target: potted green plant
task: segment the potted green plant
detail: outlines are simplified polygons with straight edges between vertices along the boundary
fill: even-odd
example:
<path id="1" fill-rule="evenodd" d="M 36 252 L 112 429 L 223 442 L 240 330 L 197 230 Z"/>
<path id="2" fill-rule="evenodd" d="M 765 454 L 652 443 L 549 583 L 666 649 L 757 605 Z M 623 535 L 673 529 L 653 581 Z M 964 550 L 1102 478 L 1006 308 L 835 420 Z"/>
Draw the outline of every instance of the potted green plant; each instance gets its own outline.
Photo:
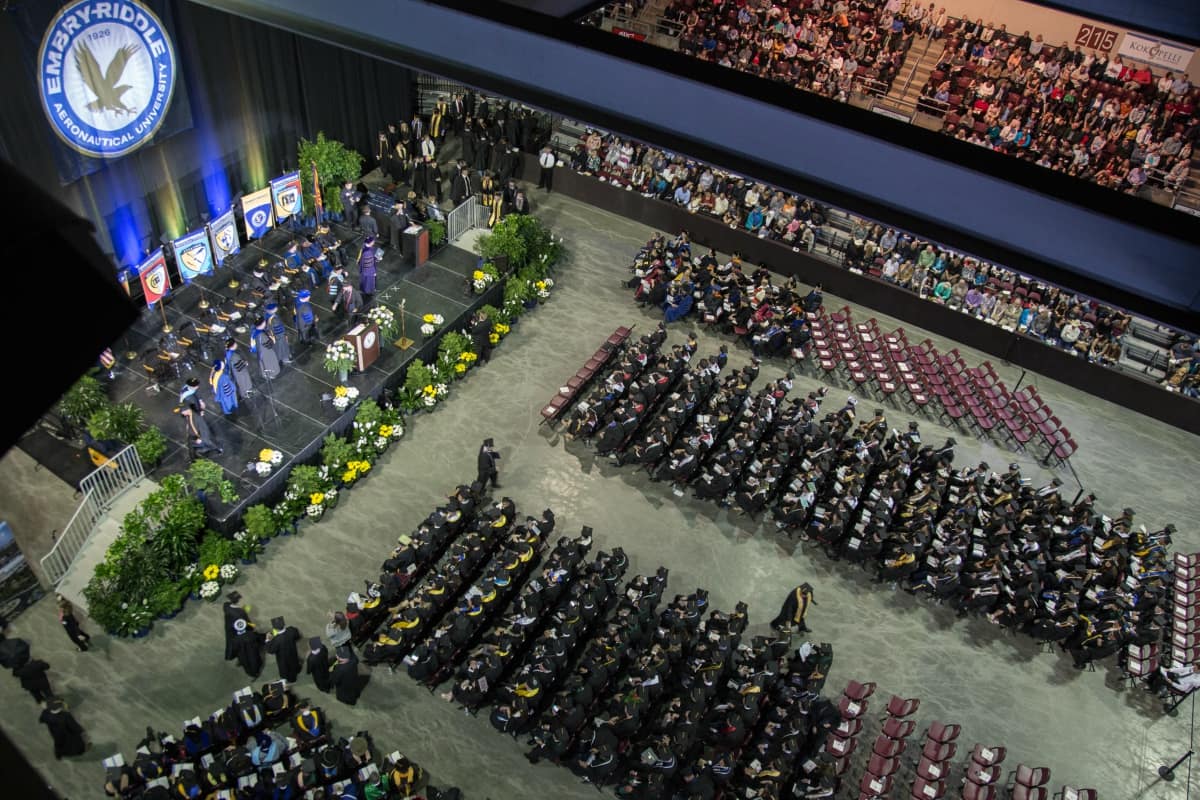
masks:
<path id="1" fill-rule="evenodd" d="M 92 375 L 84 375 L 60 399 L 58 409 L 64 423 L 71 431 L 77 431 L 86 427 L 89 420 L 94 414 L 109 403 L 104 386 Z"/>
<path id="2" fill-rule="evenodd" d="M 348 340 L 339 339 L 326 346 L 325 355 L 323 365 L 326 371 L 337 375 L 339 382 L 344 384 L 348 380 L 349 370 L 355 366 L 355 352 L 354 347 Z"/>
<path id="3" fill-rule="evenodd" d="M 244 565 L 253 564 L 257 559 L 257 555 L 262 551 L 261 540 L 244 530 L 235 533 L 233 538 L 234 548 L 234 554 L 240 561 Z"/>
<path id="4" fill-rule="evenodd" d="M 315 140 L 299 139 L 297 153 L 305 208 L 314 208 L 313 166 L 315 164 L 321 183 L 323 204 L 327 211 L 336 215 L 344 211 L 340 196 L 340 189 L 345 182 L 358 180 L 362 173 L 363 156 L 340 142 L 326 137 L 323 131 L 319 131 Z"/>
<path id="5" fill-rule="evenodd" d="M 428 231 L 429 243 L 431 250 L 440 246 L 446 241 L 447 233 L 446 226 L 444 222 L 436 220 L 429 220 L 423 223 L 423 227 Z"/>
<path id="6" fill-rule="evenodd" d="M 179 583 L 171 581 L 163 581 L 155 590 L 150 599 L 150 607 L 152 612 L 161 619 L 171 619 L 181 611 L 184 601 L 188 595 L 188 590 Z"/>
<path id="7" fill-rule="evenodd" d="M 158 427 L 150 426 L 136 437 L 133 443 L 139 458 L 145 465 L 151 468 L 155 467 L 159 464 L 166 452 L 168 441 Z"/>
<path id="8" fill-rule="evenodd" d="M 187 473 L 187 480 L 193 490 L 199 495 L 202 502 L 209 496 L 217 496 L 222 503 L 229 504 L 235 503 L 239 499 L 232 482 L 226 478 L 224 468 L 209 459 L 197 459 L 189 465 Z"/>
<path id="9" fill-rule="evenodd" d="M 255 539 L 261 546 L 278 532 L 275 518 L 270 508 L 263 504 L 258 504 L 247 509 L 242 518 L 243 525 L 247 534 Z"/>
<path id="10" fill-rule="evenodd" d="M 367 318 L 377 325 L 381 341 L 392 341 L 400 331 L 400 323 L 395 312 L 391 309 L 382 304 L 374 304 L 367 310 Z"/>
<path id="11" fill-rule="evenodd" d="M 101 407 L 88 418 L 88 430 L 92 437 L 98 440 L 116 440 L 132 445 L 143 430 L 143 410 L 132 403 L 120 403 Z"/>

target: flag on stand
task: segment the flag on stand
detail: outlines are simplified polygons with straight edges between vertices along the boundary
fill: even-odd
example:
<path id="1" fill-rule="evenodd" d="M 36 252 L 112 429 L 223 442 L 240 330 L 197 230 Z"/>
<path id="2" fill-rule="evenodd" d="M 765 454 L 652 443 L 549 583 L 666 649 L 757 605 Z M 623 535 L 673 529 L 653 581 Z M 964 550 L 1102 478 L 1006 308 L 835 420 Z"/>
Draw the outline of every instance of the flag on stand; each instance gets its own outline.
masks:
<path id="1" fill-rule="evenodd" d="M 249 194 L 245 195 L 241 199 L 247 238 L 251 240 L 262 238 L 274 224 L 273 205 L 270 186 L 268 186 Z"/>
<path id="2" fill-rule="evenodd" d="M 138 273 L 148 307 L 152 305 L 169 293 L 171 286 L 163 249 L 161 246 L 151 253 L 147 257 L 137 268 Z"/>
<path id="3" fill-rule="evenodd" d="M 281 224 L 285 220 L 294 217 L 298 217 L 302 212 L 302 191 L 299 171 L 295 171 L 271 180 L 270 185 L 274 206 L 274 214 L 277 224 Z"/>
<path id="4" fill-rule="evenodd" d="M 189 283 L 197 276 L 211 273 L 213 269 L 212 251 L 208 231 L 202 228 L 191 232 L 173 241 L 172 246 L 180 276 L 185 283 Z"/>
<path id="5" fill-rule="evenodd" d="M 319 179 L 319 174 L 314 160 L 311 164 L 312 168 L 312 181 L 314 189 L 314 205 L 316 218 L 319 224 L 323 219 L 324 213 L 323 201 Z"/>
<path id="6" fill-rule="evenodd" d="M 240 251 L 240 242 L 233 208 L 231 208 L 208 225 L 209 234 L 213 248 L 212 253 L 214 263 L 218 266 L 223 265 L 226 259 Z"/>

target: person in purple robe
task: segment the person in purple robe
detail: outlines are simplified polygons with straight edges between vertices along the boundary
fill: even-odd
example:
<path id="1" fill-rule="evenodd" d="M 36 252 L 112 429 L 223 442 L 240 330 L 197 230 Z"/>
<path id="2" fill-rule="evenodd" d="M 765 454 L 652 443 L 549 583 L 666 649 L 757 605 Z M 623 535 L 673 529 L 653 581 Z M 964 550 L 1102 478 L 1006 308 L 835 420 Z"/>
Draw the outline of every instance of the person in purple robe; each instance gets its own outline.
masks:
<path id="1" fill-rule="evenodd" d="M 364 304 L 369 304 L 376 290 L 377 256 L 376 237 L 370 236 L 365 239 L 359 259 L 360 283 L 359 288 L 363 296 Z"/>

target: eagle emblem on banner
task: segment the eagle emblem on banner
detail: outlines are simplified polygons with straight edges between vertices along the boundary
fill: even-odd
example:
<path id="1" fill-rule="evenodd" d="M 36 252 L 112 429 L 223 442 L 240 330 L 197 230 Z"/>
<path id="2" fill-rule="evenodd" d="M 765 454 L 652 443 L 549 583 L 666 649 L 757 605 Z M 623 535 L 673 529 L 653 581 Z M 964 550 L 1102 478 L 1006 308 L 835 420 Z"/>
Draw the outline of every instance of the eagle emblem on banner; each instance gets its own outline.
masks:
<path id="1" fill-rule="evenodd" d="M 215 233 L 216 242 L 221 251 L 225 253 L 231 253 L 236 243 L 236 234 L 232 224 L 227 224 Z"/>

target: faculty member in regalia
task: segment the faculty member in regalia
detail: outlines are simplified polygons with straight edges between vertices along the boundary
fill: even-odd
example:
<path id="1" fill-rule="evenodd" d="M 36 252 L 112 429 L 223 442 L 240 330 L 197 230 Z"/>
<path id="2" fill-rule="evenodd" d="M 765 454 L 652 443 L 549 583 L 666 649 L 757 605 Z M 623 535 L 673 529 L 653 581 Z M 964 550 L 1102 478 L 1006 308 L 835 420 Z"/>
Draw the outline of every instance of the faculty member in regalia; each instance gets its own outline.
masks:
<path id="1" fill-rule="evenodd" d="M 280 313 L 278 303 L 267 303 L 264 309 L 269 329 L 273 337 L 276 354 L 282 365 L 290 364 L 292 360 L 289 343 L 287 337 L 287 330 Z"/>
<path id="2" fill-rule="evenodd" d="M 222 409 L 223 414 L 228 415 L 238 408 L 237 392 L 234 382 L 227 373 L 224 360 L 218 359 L 213 362 L 210 372 L 209 381 L 215 399 Z"/>
<path id="3" fill-rule="evenodd" d="M 358 265 L 360 274 L 359 288 L 363 296 L 364 304 L 369 304 L 376 290 L 377 259 L 376 240 L 372 235 L 366 239 L 359 257 Z"/>
<path id="4" fill-rule="evenodd" d="M 224 361 L 226 374 L 230 376 L 236 387 L 239 397 L 243 400 L 247 399 L 253 392 L 253 387 L 248 364 L 238 351 L 238 345 L 235 339 L 229 337 L 226 341 L 226 348 Z"/>
<path id="5" fill-rule="evenodd" d="M 319 320 L 311 301 L 311 292 L 307 290 L 301 290 L 297 295 L 295 303 L 295 319 L 299 334 L 300 343 L 319 342 L 319 330 L 318 326 Z"/>
<path id="6" fill-rule="evenodd" d="M 266 317 L 259 317 L 250 336 L 251 346 L 251 352 L 257 356 L 262 374 L 268 379 L 274 379 L 280 374 L 281 368 L 279 357 L 276 353 L 274 337 L 268 328 Z"/>

